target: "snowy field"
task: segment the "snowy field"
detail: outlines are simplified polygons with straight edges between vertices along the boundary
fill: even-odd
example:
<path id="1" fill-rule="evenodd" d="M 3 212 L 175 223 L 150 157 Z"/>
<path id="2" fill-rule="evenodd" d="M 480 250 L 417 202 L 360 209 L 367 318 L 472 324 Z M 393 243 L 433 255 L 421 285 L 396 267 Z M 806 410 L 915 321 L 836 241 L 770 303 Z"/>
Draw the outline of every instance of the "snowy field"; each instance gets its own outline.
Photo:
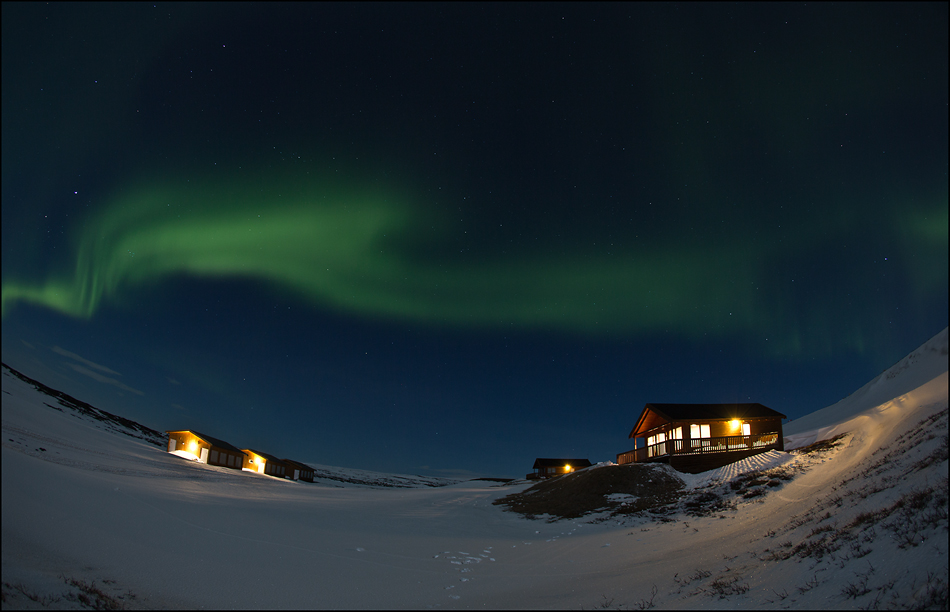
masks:
<path id="1" fill-rule="evenodd" d="M 528 520 L 491 502 L 529 487 L 530 483 L 464 482 L 371 473 L 319 465 L 319 483 L 295 482 L 191 462 L 71 412 L 4 369 L 2 383 L 2 560 L 3 608 L 437 608 L 711 608 L 895 608 L 946 607 L 948 573 L 947 550 L 947 330 L 843 401 L 786 425 L 787 453 L 774 451 L 700 475 L 680 475 L 693 499 L 708 504 L 706 511 L 658 517 L 593 515 L 573 520 Z M 840 436 L 835 443 L 806 454 L 791 449 Z"/>

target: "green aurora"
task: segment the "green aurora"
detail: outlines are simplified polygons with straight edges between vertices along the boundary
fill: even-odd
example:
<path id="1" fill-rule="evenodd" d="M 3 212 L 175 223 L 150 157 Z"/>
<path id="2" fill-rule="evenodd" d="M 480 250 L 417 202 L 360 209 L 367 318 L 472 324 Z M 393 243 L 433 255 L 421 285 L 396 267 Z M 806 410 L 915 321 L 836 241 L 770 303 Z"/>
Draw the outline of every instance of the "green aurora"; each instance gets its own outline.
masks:
<path id="1" fill-rule="evenodd" d="M 669 330 L 691 337 L 740 333 L 773 336 L 773 351 L 801 352 L 800 326 L 789 325 L 777 295 L 761 290 L 777 257 L 783 260 L 831 236 L 835 228 L 818 228 L 795 244 L 749 246 L 744 240 L 654 241 L 636 249 L 600 250 L 578 247 L 553 254 L 540 247 L 500 255 L 464 258 L 451 248 L 452 235 L 459 232 L 444 215 L 393 196 L 399 190 L 328 187 L 315 182 L 293 185 L 244 181 L 175 184 L 146 180 L 119 194 L 75 236 L 75 269 L 38 284 L 3 282 L 2 309 L 4 318 L 16 302 L 30 302 L 76 317 L 90 318 L 107 302 L 118 302 L 137 288 L 156 284 L 175 276 L 252 278 L 299 294 L 315 305 L 364 315 L 466 327 L 533 327 L 585 334 L 624 334 Z M 946 205 L 945 201 L 929 216 L 916 216 L 895 225 L 906 243 L 924 243 L 928 250 L 947 249 Z M 932 274 L 919 274 L 916 283 L 933 286 Z"/>

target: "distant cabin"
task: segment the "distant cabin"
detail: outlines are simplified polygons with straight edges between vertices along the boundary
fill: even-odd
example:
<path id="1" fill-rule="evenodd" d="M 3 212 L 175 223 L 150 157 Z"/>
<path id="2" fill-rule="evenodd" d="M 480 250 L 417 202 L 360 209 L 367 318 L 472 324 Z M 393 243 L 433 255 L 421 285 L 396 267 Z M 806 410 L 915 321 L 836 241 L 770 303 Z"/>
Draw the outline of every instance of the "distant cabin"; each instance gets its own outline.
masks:
<path id="1" fill-rule="evenodd" d="M 635 449 L 617 455 L 617 463 L 666 462 L 676 470 L 687 473 L 697 473 L 717 468 L 769 450 L 784 450 L 782 423 L 785 415 L 758 403 L 718 404 L 681 404 L 647 403 L 628 437 L 635 439 Z"/>
<path id="2" fill-rule="evenodd" d="M 237 469 L 242 469 L 246 458 L 244 453 L 236 447 L 222 440 L 191 430 L 181 430 L 179 431 L 166 431 L 169 437 L 168 444 L 168 452 L 190 459 L 199 461 L 203 463 Z"/>
<path id="3" fill-rule="evenodd" d="M 288 472 L 287 477 L 293 480 L 302 480 L 313 483 L 314 479 L 314 470 L 305 464 L 287 459 L 282 460 L 288 467 Z"/>
<path id="4" fill-rule="evenodd" d="M 537 479 L 551 477 L 569 473 L 582 468 L 589 467 L 593 464 L 587 459 L 551 458 L 537 458 L 533 466 L 534 472 L 526 475 L 526 479 Z"/>
<path id="5" fill-rule="evenodd" d="M 250 449 L 241 449 L 246 457 L 244 465 L 244 469 L 260 473 L 277 477 L 286 477 L 290 467 L 282 460 L 272 455 Z"/>

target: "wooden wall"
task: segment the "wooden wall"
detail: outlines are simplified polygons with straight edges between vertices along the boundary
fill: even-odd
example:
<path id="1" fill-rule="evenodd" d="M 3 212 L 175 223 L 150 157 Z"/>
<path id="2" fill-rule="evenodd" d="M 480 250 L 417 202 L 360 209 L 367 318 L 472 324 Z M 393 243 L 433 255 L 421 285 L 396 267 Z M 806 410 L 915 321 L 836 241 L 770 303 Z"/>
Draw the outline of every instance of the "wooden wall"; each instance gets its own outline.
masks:
<path id="1" fill-rule="evenodd" d="M 174 450 L 192 453 L 197 457 L 200 457 L 202 448 L 210 448 L 210 444 L 202 440 L 189 432 L 175 432 L 168 434 L 170 440 L 173 439 L 177 442 Z M 193 442 L 197 447 L 193 450 L 190 447 Z"/>
<path id="2" fill-rule="evenodd" d="M 233 451 L 212 446 L 209 453 L 208 462 L 211 465 L 215 465 L 240 470 L 243 468 L 245 461 L 245 454 L 238 451 Z"/>

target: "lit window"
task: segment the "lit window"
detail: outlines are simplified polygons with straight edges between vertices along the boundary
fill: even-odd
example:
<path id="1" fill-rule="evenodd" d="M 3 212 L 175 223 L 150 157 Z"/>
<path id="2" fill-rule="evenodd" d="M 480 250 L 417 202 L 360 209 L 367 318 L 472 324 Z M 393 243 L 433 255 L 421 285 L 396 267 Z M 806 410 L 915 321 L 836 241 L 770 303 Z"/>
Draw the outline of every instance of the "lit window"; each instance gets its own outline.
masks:
<path id="1" fill-rule="evenodd" d="M 743 436 L 747 436 L 751 435 L 751 428 L 749 423 L 742 423 L 741 427 Z"/>
<path id="2" fill-rule="evenodd" d="M 690 424 L 690 437 L 693 441 L 691 443 L 692 447 L 709 446 L 710 430 L 710 426 L 707 424 Z M 705 437 L 708 440 L 700 440 Z"/>

